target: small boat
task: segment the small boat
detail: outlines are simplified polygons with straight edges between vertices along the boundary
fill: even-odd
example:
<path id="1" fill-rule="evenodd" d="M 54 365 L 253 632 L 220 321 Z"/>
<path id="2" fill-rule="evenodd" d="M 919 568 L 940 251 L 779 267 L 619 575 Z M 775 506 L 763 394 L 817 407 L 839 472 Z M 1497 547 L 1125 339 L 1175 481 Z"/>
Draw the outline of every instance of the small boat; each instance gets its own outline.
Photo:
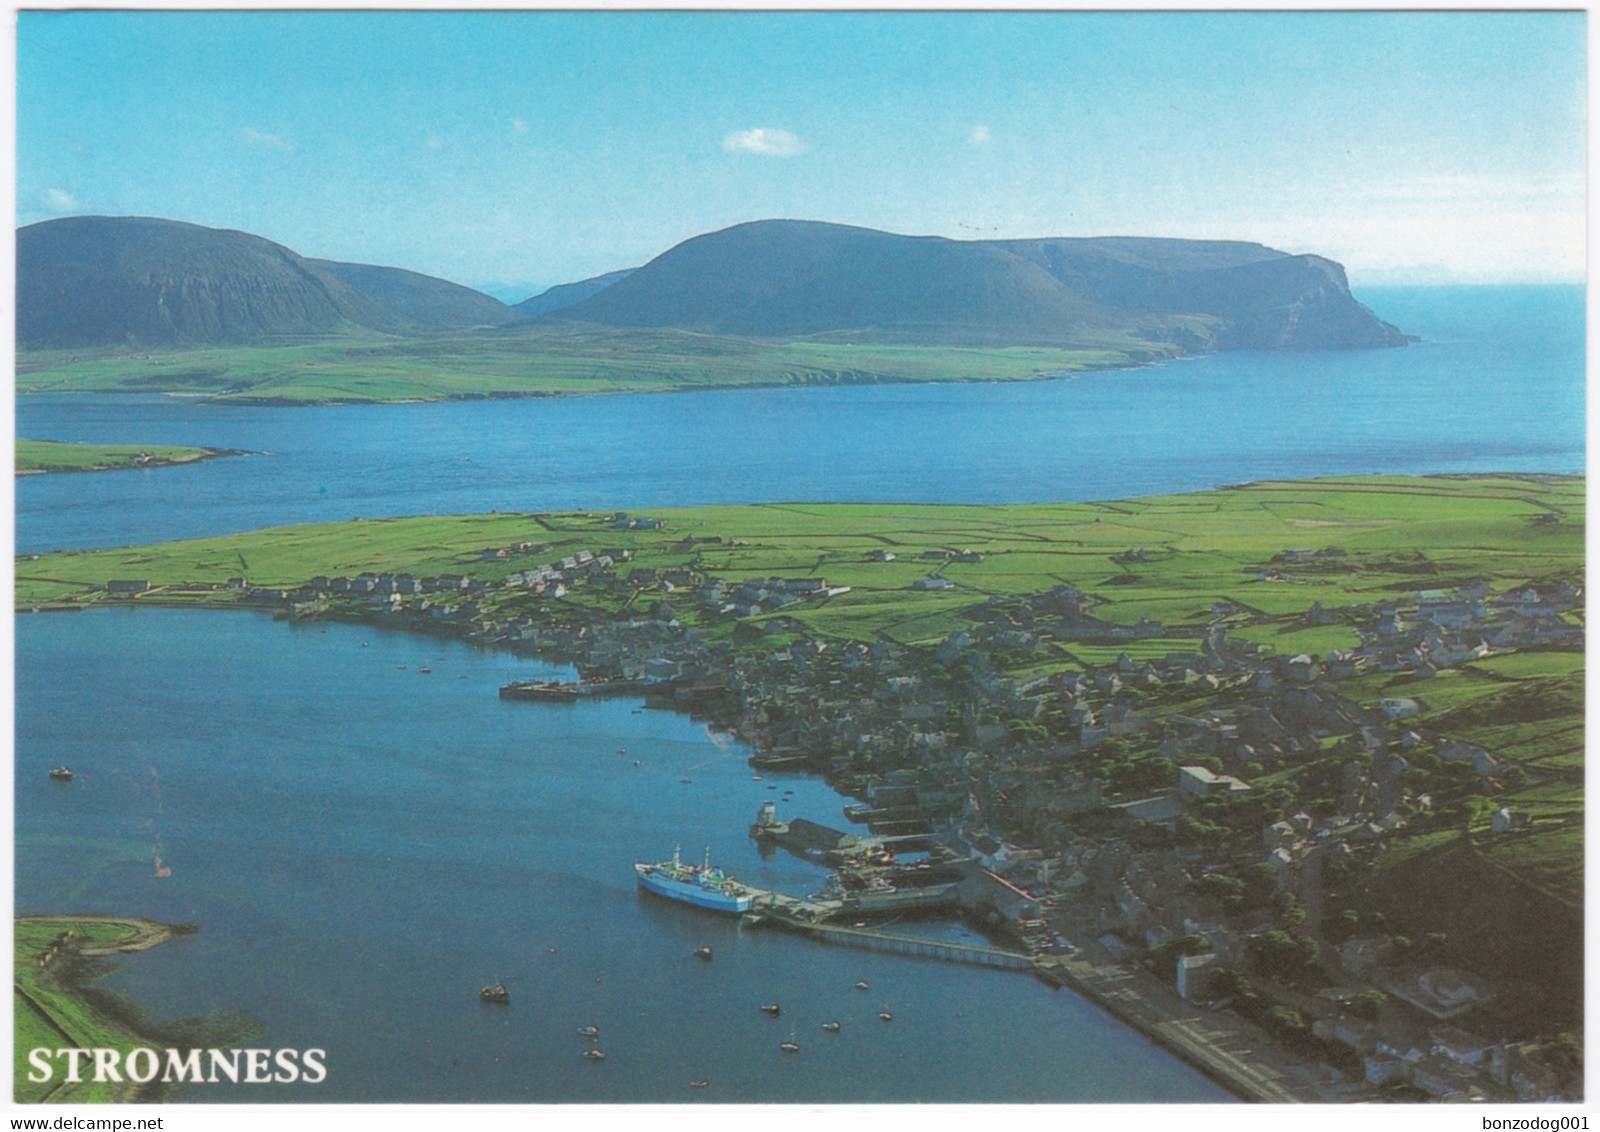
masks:
<path id="1" fill-rule="evenodd" d="M 789 1053 L 796 1053 L 800 1051 L 800 1047 L 798 1043 L 793 1041 L 786 1041 L 781 1043 L 779 1048 L 784 1052 Z"/>
<path id="2" fill-rule="evenodd" d="M 837 1021 L 830 1021 L 822 1024 L 822 1028 L 824 1032 L 833 1033 L 839 1033 L 841 1029 L 841 1024 Z"/>
<path id="3" fill-rule="evenodd" d="M 419 669 L 419 673 L 426 674 L 431 674 L 432 670 L 428 667 L 423 667 Z"/>
<path id="4" fill-rule="evenodd" d="M 702 1089 L 708 1087 L 710 1083 L 708 1079 L 700 1079 L 698 1080 L 693 1080 L 689 1082 L 689 1087 L 692 1088 Z"/>
<path id="5" fill-rule="evenodd" d="M 66 766 L 59 766 L 49 770 L 48 774 L 49 778 L 59 781 L 71 781 L 73 778 L 73 772 Z"/>
<path id="6" fill-rule="evenodd" d="M 603 1051 L 596 1048 L 591 1048 L 583 1051 L 582 1056 L 586 1059 L 596 1061 L 604 1060 L 606 1056 Z"/>
<path id="7" fill-rule="evenodd" d="M 754 775 L 751 777 L 751 781 L 759 782 L 762 781 L 762 776 L 758 775 Z"/>
<path id="8" fill-rule="evenodd" d="M 407 665 L 401 664 L 396 666 L 397 670 L 404 670 Z"/>
<path id="9" fill-rule="evenodd" d="M 641 767 L 643 763 L 639 760 L 634 760 L 633 766 L 637 767 Z"/>
<path id="10" fill-rule="evenodd" d="M 695 955 L 702 960 L 709 961 L 713 959 L 713 952 L 711 946 L 701 946 L 695 950 Z"/>
<path id="11" fill-rule="evenodd" d="M 484 986 L 479 993 L 480 1001 L 485 1003 L 508 1004 L 510 997 L 509 992 L 503 983 L 492 986 Z"/>
<path id="12" fill-rule="evenodd" d="M 865 981 L 858 981 L 855 985 L 855 989 L 862 991 L 865 991 L 869 989 L 869 984 Z"/>
<path id="13" fill-rule="evenodd" d="M 775 1018 L 780 1015 L 780 1008 L 778 1004 L 764 1004 L 759 1007 L 760 1011 L 769 1017 Z"/>
<path id="14" fill-rule="evenodd" d="M 618 754 L 623 756 L 627 755 L 628 751 L 626 747 L 622 747 L 617 750 Z"/>
<path id="15" fill-rule="evenodd" d="M 885 1022 L 892 1021 L 892 1014 L 887 1011 L 883 1011 L 878 1014 L 879 1019 Z"/>
<path id="16" fill-rule="evenodd" d="M 599 1034 L 598 1027 L 591 1025 L 587 1025 L 580 1028 L 577 1033 L 587 1038 L 598 1038 Z"/>
<path id="17" fill-rule="evenodd" d="M 688 778 L 681 778 L 679 783 L 686 785 L 692 784 L 692 780 Z"/>

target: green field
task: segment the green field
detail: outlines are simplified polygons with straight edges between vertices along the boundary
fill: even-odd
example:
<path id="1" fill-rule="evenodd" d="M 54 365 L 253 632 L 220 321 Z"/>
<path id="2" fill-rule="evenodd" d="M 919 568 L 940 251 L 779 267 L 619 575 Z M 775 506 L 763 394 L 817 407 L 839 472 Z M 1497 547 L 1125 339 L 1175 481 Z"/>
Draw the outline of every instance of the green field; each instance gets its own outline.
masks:
<path id="1" fill-rule="evenodd" d="M 674 330 L 607 330 L 564 327 L 419 338 L 352 336 L 257 347 L 22 352 L 17 359 L 18 393 L 162 392 L 272 403 L 331 403 L 429 401 L 459 398 L 652 392 L 740 386 L 940 381 L 1003 381 L 1035 379 L 1049 374 L 1126 366 L 1172 355 L 1170 347 L 1115 335 L 1071 348 L 980 348 L 853 344 L 845 342 L 772 342 L 713 336 Z"/>
<path id="2" fill-rule="evenodd" d="M 142 467 L 195 461 L 209 455 L 206 449 L 174 446 L 96 445 L 33 440 L 18 438 L 16 442 L 15 462 L 17 474 L 65 471 L 87 471 Z"/>

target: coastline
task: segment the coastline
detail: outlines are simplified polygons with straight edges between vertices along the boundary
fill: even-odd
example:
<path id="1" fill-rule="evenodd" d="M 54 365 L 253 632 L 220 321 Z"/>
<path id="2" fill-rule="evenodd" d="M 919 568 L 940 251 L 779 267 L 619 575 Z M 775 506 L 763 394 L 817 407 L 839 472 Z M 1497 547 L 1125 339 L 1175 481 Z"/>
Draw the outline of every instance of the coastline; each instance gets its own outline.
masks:
<path id="1" fill-rule="evenodd" d="M 148 1102 L 161 1099 L 165 1090 L 158 1080 L 144 1085 L 125 1080 L 117 1084 L 57 1081 L 36 1085 L 29 1080 L 25 1050 L 28 1035 L 58 1038 L 77 1048 L 114 1048 L 124 1053 L 136 1047 L 162 1045 L 164 1036 L 145 1026 L 137 1016 L 107 1005 L 116 1000 L 95 994 L 91 985 L 101 974 L 94 961 L 118 954 L 136 954 L 198 930 L 194 925 L 161 923 L 137 917 L 96 914 L 52 914 L 16 916 L 13 989 L 15 1053 L 13 1098 L 16 1103 Z"/>

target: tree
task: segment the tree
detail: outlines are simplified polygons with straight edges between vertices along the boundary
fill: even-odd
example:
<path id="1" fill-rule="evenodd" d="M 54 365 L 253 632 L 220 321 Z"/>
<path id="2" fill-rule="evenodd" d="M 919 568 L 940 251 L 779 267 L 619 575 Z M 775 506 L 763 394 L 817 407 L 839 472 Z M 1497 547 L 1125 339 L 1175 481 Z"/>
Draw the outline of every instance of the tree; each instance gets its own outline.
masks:
<path id="1" fill-rule="evenodd" d="M 1387 996 L 1382 991 L 1375 989 L 1367 989 L 1355 996 L 1350 1005 L 1349 1009 L 1350 1013 L 1359 1018 L 1376 1021 L 1387 1000 Z"/>

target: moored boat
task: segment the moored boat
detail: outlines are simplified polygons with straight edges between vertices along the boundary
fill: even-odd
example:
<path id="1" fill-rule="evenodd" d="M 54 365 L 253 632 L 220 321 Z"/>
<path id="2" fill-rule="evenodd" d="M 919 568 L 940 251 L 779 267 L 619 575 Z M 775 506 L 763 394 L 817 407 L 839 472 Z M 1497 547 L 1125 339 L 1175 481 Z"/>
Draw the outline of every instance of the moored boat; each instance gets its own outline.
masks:
<path id="1" fill-rule="evenodd" d="M 59 781 L 71 781 L 73 778 L 73 772 L 66 766 L 60 766 L 51 769 L 48 774 L 51 779 Z"/>
<path id="2" fill-rule="evenodd" d="M 679 851 L 675 849 L 672 860 L 658 864 L 636 863 L 635 868 L 639 886 L 660 896 L 711 910 L 735 914 L 750 911 L 756 893 L 710 865 L 708 849 L 705 862 L 699 866 L 683 864 Z"/>

